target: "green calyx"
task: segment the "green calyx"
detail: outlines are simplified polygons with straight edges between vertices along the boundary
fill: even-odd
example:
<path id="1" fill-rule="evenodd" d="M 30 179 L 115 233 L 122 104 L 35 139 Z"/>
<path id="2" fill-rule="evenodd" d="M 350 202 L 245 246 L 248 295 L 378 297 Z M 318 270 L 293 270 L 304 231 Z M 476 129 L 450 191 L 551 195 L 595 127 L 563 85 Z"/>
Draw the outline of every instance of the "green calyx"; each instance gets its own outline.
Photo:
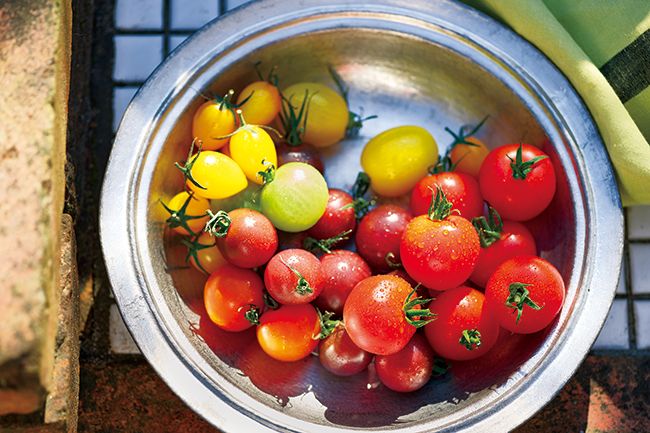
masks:
<path id="1" fill-rule="evenodd" d="M 439 377 L 445 374 L 449 371 L 450 367 L 449 363 L 443 358 L 437 357 L 435 357 L 434 360 L 432 370 L 432 377 Z"/>
<path id="2" fill-rule="evenodd" d="M 397 258 L 393 252 L 388 252 L 385 257 L 385 261 L 389 268 L 392 269 L 398 269 L 402 267 L 402 265 Z"/>
<path id="3" fill-rule="evenodd" d="M 200 155 L 202 146 L 199 140 L 198 149 L 196 155 L 192 156 L 194 149 L 195 143 L 198 139 L 194 139 L 191 144 L 186 161 L 182 165 L 176 161 L 174 164 L 175 167 L 180 170 L 184 177 L 186 183 L 188 180 L 198 188 L 203 190 L 208 189 L 197 182 L 193 177 L 191 171 L 194 164 Z"/>
<path id="4" fill-rule="evenodd" d="M 331 248 L 340 242 L 349 239 L 349 235 L 353 232 L 351 229 L 340 233 L 332 237 L 326 239 L 320 240 L 310 237 L 305 238 L 303 242 L 303 248 L 314 253 L 318 252 L 331 253 Z"/>
<path id="5" fill-rule="evenodd" d="M 492 206 L 488 206 L 488 217 L 487 219 L 483 216 L 473 218 L 472 223 L 478 234 L 480 242 L 482 248 L 487 248 L 500 239 L 503 229 L 503 222 L 499 214 Z"/>
<path id="6" fill-rule="evenodd" d="M 244 314 L 244 316 L 251 324 L 255 325 L 259 325 L 260 311 L 259 307 L 258 307 L 253 304 L 249 304 L 249 308 L 248 309 Z"/>
<path id="7" fill-rule="evenodd" d="M 186 215 L 187 209 L 190 202 L 194 198 L 192 193 L 189 193 L 187 198 L 179 210 L 174 210 L 172 209 L 160 199 L 160 202 L 163 207 L 170 215 L 165 221 L 165 222 L 170 229 L 174 229 L 178 227 L 181 227 L 187 231 L 190 235 L 197 235 L 189 226 L 187 221 L 204 218 L 205 214 L 199 215 Z"/>
<path id="8" fill-rule="evenodd" d="M 263 293 L 263 297 L 264 303 L 266 307 L 272 310 L 275 310 L 279 308 L 280 304 L 264 289 Z"/>
<path id="9" fill-rule="evenodd" d="M 523 147 L 521 143 L 517 150 L 516 155 L 514 160 L 508 155 L 511 162 L 510 166 L 512 170 L 514 179 L 524 180 L 530 172 L 534 169 L 534 165 L 538 162 L 549 157 L 546 155 L 541 155 L 524 162 L 523 159 Z"/>
<path id="10" fill-rule="evenodd" d="M 282 94 L 282 108 L 279 114 L 280 119 L 284 132 L 284 137 L 287 143 L 292 146 L 296 146 L 302 144 L 303 136 L 305 132 L 310 102 L 315 93 L 309 94 L 308 90 L 305 90 L 305 95 L 301 105 L 298 110 L 292 105 L 290 100 L 286 98 Z"/>
<path id="11" fill-rule="evenodd" d="M 346 104 L 348 108 L 348 120 L 345 137 L 348 138 L 352 138 L 357 137 L 365 121 L 377 118 L 377 115 L 372 115 L 363 117 L 363 108 L 360 108 L 360 113 L 356 113 L 349 110 L 349 101 L 348 97 L 349 93 L 349 87 L 335 69 L 331 66 L 329 66 L 329 72 Z"/>
<path id="12" fill-rule="evenodd" d="M 458 342 L 462 345 L 468 350 L 470 351 L 480 347 L 481 343 L 481 334 L 478 330 L 474 329 L 468 330 L 464 329 Z"/>
<path id="13" fill-rule="evenodd" d="M 204 273 L 209 274 L 203 267 L 198 257 L 198 252 L 204 249 L 213 247 L 216 245 L 216 241 L 211 244 L 203 244 L 198 241 L 198 235 L 193 237 L 187 237 L 182 239 L 181 242 L 188 250 L 187 254 L 185 258 L 185 262 L 189 264 L 190 260 L 193 259 L 198 268 Z"/>
<path id="14" fill-rule="evenodd" d="M 518 323 L 522 315 L 525 305 L 535 310 L 540 310 L 543 308 L 538 305 L 529 297 L 530 293 L 527 287 L 532 286 L 529 284 L 518 282 L 514 282 L 509 285 L 509 295 L 505 303 L 506 307 L 515 309 L 517 313 L 516 323 Z"/>
<path id="15" fill-rule="evenodd" d="M 257 173 L 262 179 L 264 185 L 265 185 L 273 181 L 275 177 L 275 173 L 276 169 L 273 163 L 262 159 L 262 164 L 267 168 Z"/>
<path id="16" fill-rule="evenodd" d="M 428 211 L 428 216 L 430 220 L 435 221 L 440 221 L 445 219 L 452 213 L 453 204 L 447 199 L 445 194 L 440 186 L 436 185 L 436 193 L 433 197 Z"/>
<path id="17" fill-rule="evenodd" d="M 370 209 L 375 203 L 374 199 L 369 200 L 363 196 L 365 196 L 370 186 L 371 182 L 370 178 L 364 171 L 359 172 L 350 192 L 353 199 L 353 202 L 342 207 L 341 210 L 352 208 L 354 209 L 356 219 L 359 220 L 365 216 Z"/>
<path id="18" fill-rule="evenodd" d="M 204 231 L 215 237 L 225 237 L 232 222 L 227 212 L 220 210 L 218 212 L 214 213 L 209 209 L 206 211 L 210 218 L 206 223 Z"/>
<path id="19" fill-rule="evenodd" d="M 320 330 L 319 334 L 314 337 L 314 339 L 325 339 L 334 331 L 336 327 L 342 324 L 342 320 L 332 319 L 335 313 L 329 312 L 322 313 L 317 307 L 316 310 L 318 314 L 320 325 Z"/>
<path id="20" fill-rule="evenodd" d="M 309 283 L 298 270 L 286 263 L 281 257 L 280 260 L 298 279 L 295 290 L 296 293 L 302 296 L 306 295 L 313 292 L 313 290 Z"/>
<path id="21" fill-rule="evenodd" d="M 407 322 L 417 328 L 423 327 L 437 318 L 437 314 L 433 313 L 428 309 L 416 308 L 429 302 L 433 299 L 429 298 L 425 299 L 418 296 L 414 298 L 413 297 L 419 287 L 419 283 L 409 294 L 406 298 L 403 305 L 403 309 L 405 316 Z"/>
<path id="22" fill-rule="evenodd" d="M 453 137 L 453 141 L 448 150 L 447 155 L 453 150 L 453 148 L 460 144 L 465 145 L 476 147 L 477 144 L 468 141 L 468 138 L 474 136 L 481 128 L 487 120 L 489 116 L 485 116 L 480 122 L 467 132 L 468 127 L 466 126 L 461 127 L 457 133 L 454 133 L 450 128 L 446 127 L 443 129 Z"/>
<path id="23" fill-rule="evenodd" d="M 279 77 L 277 73 L 278 66 L 276 65 L 271 68 L 265 78 L 261 71 L 260 66 L 262 63 L 262 61 L 257 61 L 254 65 L 255 70 L 258 76 L 261 81 L 265 81 L 277 88 L 279 83 Z M 244 104 L 239 104 L 242 105 Z"/>
<path id="24" fill-rule="evenodd" d="M 218 104 L 218 109 L 221 110 L 225 109 L 229 110 L 233 110 L 237 107 L 232 101 L 234 94 L 234 90 L 230 89 L 223 97 L 215 97 L 214 102 Z"/>

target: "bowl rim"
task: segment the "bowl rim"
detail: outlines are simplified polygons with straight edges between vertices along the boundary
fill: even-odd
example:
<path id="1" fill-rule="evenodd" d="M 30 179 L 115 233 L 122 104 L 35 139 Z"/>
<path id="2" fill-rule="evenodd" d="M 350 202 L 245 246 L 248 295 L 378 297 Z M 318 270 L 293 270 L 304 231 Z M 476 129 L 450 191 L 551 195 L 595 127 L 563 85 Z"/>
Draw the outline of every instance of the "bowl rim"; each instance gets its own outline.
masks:
<path id="1" fill-rule="evenodd" d="M 317 0 L 306 0 L 296 3 L 279 0 L 267 0 L 252 3 L 214 20 L 187 40 L 155 70 L 136 95 L 126 111 L 117 133 L 103 185 L 100 212 L 100 235 L 108 273 L 117 302 L 128 328 L 145 357 L 167 383 L 188 405 L 214 425 L 225 431 L 237 431 L 246 428 L 256 431 L 301 431 L 317 425 L 279 414 L 265 406 L 261 408 L 241 400 L 228 399 L 237 391 L 226 383 L 217 389 L 172 332 L 169 317 L 159 314 L 160 300 L 152 296 L 151 269 L 143 269 L 142 243 L 144 230 L 139 230 L 146 218 L 142 197 L 145 190 L 139 176 L 148 153 L 157 151 L 148 145 L 163 113 L 178 94 L 186 89 L 187 82 L 218 54 L 229 52 L 225 57 L 236 57 L 236 51 L 252 39 L 265 37 L 264 31 L 282 24 L 286 30 L 293 23 L 305 23 L 305 17 L 344 19 L 347 12 L 348 25 L 382 16 L 399 18 L 404 21 L 404 31 L 410 26 L 433 26 L 466 39 L 497 58 L 514 71 L 534 90 L 560 128 L 580 148 L 572 149 L 580 154 L 585 202 L 577 205 L 592 205 L 585 212 L 589 218 L 584 223 L 584 240 L 599 268 L 587 262 L 584 269 L 591 293 L 582 297 L 579 307 L 589 309 L 589 317 L 582 314 L 572 322 L 572 328 L 581 330 L 580 334 L 554 331 L 542 346 L 546 346 L 552 338 L 562 350 L 546 347 L 544 353 L 556 354 L 552 359 L 544 358 L 544 370 L 521 370 L 517 372 L 526 386 L 517 388 L 516 405 L 512 395 L 503 397 L 483 413 L 471 417 L 474 424 L 463 423 L 442 428 L 457 431 L 500 431 L 514 428 L 546 404 L 571 376 L 589 350 L 605 320 L 613 299 L 621 263 L 611 257 L 622 257 L 623 237 L 623 220 L 619 196 L 611 166 L 598 132 L 589 113 L 567 80 L 544 55 L 504 26 L 467 6 L 448 0 L 432 3 L 422 0 L 381 0 L 366 4 L 360 1 L 333 0 L 324 5 Z M 428 431 L 427 424 L 417 424 L 404 431 Z M 342 431 L 346 429 L 318 425 L 319 431 Z M 604 186 L 597 189 L 591 179 Z M 608 228 L 596 232 L 595 226 Z"/>

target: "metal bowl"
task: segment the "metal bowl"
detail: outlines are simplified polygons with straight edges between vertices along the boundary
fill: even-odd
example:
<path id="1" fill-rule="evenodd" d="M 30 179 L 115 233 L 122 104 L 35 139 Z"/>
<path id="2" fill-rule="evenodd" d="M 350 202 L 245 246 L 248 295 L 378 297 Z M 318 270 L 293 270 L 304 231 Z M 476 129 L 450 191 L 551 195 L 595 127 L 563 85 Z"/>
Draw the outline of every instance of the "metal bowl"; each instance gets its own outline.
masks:
<path id="1" fill-rule="evenodd" d="M 124 319 L 144 355 L 173 390 L 197 412 L 223 431 L 305 431 L 336 432 L 361 429 L 419 432 L 430 431 L 507 431 L 524 421 L 551 399 L 577 368 L 599 332 L 611 304 L 619 272 L 623 231 L 619 198 L 610 163 L 590 115 L 564 76 L 537 50 L 497 22 L 465 6 L 451 1 L 401 0 L 360 1 L 266 0 L 241 8 L 207 25 L 182 45 L 152 75 L 130 104 L 118 131 L 104 183 L 101 211 L 102 243 L 111 283 Z M 454 366 L 454 371 L 413 394 L 397 394 L 378 386 L 371 373 L 344 380 L 328 374 L 314 357 L 292 364 L 275 363 L 259 351 L 252 332 L 234 335 L 212 329 L 201 310 L 201 280 L 189 271 L 174 267 L 179 248 L 164 233 L 160 198 L 167 199 L 182 188 L 181 177 L 171 169 L 173 161 L 182 160 L 189 144 L 191 117 L 203 94 L 240 88 L 255 77 L 252 64 L 260 59 L 265 66 L 278 65 L 283 86 L 298 81 L 331 82 L 326 66 L 333 65 L 351 86 L 350 105 L 380 117 L 364 126 L 361 138 L 344 142 L 325 153 L 328 183 L 341 187 L 350 186 L 359 168 L 358 157 L 367 138 L 395 125 L 418 124 L 430 130 L 441 146 L 450 141 L 442 127 L 455 128 L 491 115 L 480 135 L 492 146 L 524 140 L 542 146 L 550 155 L 559 174 L 557 195 L 549 209 L 529 225 L 538 237 L 542 254 L 559 268 L 567 286 L 566 303 L 554 325 L 544 332 L 519 340 L 517 354 Z"/>

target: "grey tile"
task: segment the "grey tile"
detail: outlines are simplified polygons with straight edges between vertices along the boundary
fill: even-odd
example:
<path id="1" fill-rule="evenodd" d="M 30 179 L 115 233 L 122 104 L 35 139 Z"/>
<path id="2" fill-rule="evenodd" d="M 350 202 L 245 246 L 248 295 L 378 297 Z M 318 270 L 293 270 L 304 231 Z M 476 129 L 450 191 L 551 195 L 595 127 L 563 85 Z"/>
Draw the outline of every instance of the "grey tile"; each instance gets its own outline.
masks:
<path id="1" fill-rule="evenodd" d="M 162 29 L 163 19 L 163 0 L 117 0 L 115 8 L 115 26 L 119 29 Z"/>
<path id="2" fill-rule="evenodd" d="M 625 272 L 626 267 L 625 260 L 623 260 L 621 266 L 621 272 L 620 270 L 619 280 L 616 291 L 617 294 L 626 294 Z"/>
<path id="3" fill-rule="evenodd" d="M 650 293 L 650 244 L 629 244 L 630 263 L 631 285 L 634 293 Z"/>
<path id="4" fill-rule="evenodd" d="M 119 354 L 139 354 L 140 352 L 126 327 L 120 314 L 116 304 L 110 306 L 109 319 L 109 333 L 110 349 L 112 353 Z"/>
<path id="5" fill-rule="evenodd" d="M 628 239 L 650 239 L 650 206 L 634 206 L 627 209 L 628 235 Z"/>
<path id="6" fill-rule="evenodd" d="M 634 306 L 636 322 L 636 334 L 637 348 L 642 349 L 650 349 L 650 300 L 634 300 Z"/>
<path id="7" fill-rule="evenodd" d="M 113 131 L 115 132 L 118 127 L 124 112 L 132 98 L 138 89 L 138 87 L 116 87 L 113 91 Z"/>
<path id="8" fill-rule="evenodd" d="M 115 49 L 115 62 L 113 74 L 114 79 L 118 80 L 133 81 L 144 81 L 163 59 L 163 37 L 155 35 L 118 35 L 114 37 Z"/>
<path id="9" fill-rule="evenodd" d="M 198 29 L 208 22 L 215 18 L 219 15 L 219 4 L 218 0 L 171 0 L 171 29 Z"/>
<path id="10" fill-rule="evenodd" d="M 172 51 L 186 39 L 191 35 L 187 34 L 185 35 L 174 35 L 170 36 L 170 51 Z"/>
<path id="11" fill-rule="evenodd" d="M 609 316 L 594 345 L 595 349 L 629 349 L 628 330 L 627 300 L 622 299 L 618 299 L 614 301 L 610 311 Z"/>

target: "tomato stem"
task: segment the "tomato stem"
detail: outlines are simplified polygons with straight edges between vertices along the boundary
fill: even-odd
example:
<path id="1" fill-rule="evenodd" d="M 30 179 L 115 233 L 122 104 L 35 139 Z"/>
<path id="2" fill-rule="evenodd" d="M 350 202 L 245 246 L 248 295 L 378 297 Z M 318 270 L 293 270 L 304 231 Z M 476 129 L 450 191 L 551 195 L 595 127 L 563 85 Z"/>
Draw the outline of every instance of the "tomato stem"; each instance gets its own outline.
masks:
<path id="1" fill-rule="evenodd" d="M 263 299 L 266 307 L 271 308 L 269 309 L 275 310 L 279 308 L 279 303 L 270 295 L 266 289 L 264 289 L 263 294 Z"/>
<path id="2" fill-rule="evenodd" d="M 260 311 L 259 307 L 253 304 L 249 304 L 249 308 L 248 309 L 244 314 L 245 318 L 252 324 L 255 325 L 259 325 Z"/>
<path id="3" fill-rule="evenodd" d="M 285 139 L 290 146 L 296 146 L 302 144 L 302 139 L 306 129 L 309 107 L 312 98 L 316 93 L 309 94 L 309 90 L 305 90 L 305 94 L 301 105 L 297 112 L 291 103 L 291 101 L 281 94 L 282 100 L 282 108 L 279 114 L 280 120 L 283 127 Z"/>
<path id="4" fill-rule="evenodd" d="M 398 260 L 393 252 L 388 252 L 385 257 L 385 261 L 389 268 L 394 269 L 398 269 L 402 267 L 402 264 Z"/>
<path id="5" fill-rule="evenodd" d="M 264 185 L 265 185 L 273 181 L 275 177 L 275 173 L 276 169 L 273 163 L 269 162 L 264 159 L 260 163 L 267 168 L 257 173 L 262 179 Z"/>
<path id="6" fill-rule="evenodd" d="M 332 253 L 331 248 L 338 243 L 344 240 L 349 239 L 349 236 L 353 231 L 350 229 L 329 238 L 319 240 L 312 237 L 308 237 L 304 239 L 303 244 L 303 248 L 310 251 L 315 252 L 319 250 L 325 253 Z"/>
<path id="7" fill-rule="evenodd" d="M 232 111 L 235 106 L 235 104 L 233 104 L 231 100 L 234 95 L 234 91 L 235 90 L 231 89 L 227 91 L 227 93 L 222 97 L 216 97 L 215 100 L 219 105 L 218 108 L 220 111 L 224 109 L 225 108 Z"/>
<path id="8" fill-rule="evenodd" d="M 417 296 L 412 298 L 420 284 L 418 284 L 408 295 L 405 300 L 403 305 L 403 309 L 405 316 L 407 322 L 417 328 L 423 327 L 424 326 L 436 319 L 437 315 L 428 309 L 415 308 L 432 301 L 431 297 L 427 299 Z"/>
<path id="9" fill-rule="evenodd" d="M 180 209 L 176 210 L 172 209 L 160 199 L 159 200 L 163 207 L 170 215 L 165 222 L 171 230 L 180 226 L 192 235 L 197 235 L 189 226 L 187 221 L 204 218 L 204 214 L 193 216 L 195 215 L 186 215 L 187 208 L 191 200 L 195 199 L 193 193 L 188 193 L 188 197 L 184 202 Z"/>
<path id="10" fill-rule="evenodd" d="M 344 206 L 339 209 L 344 210 L 349 208 L 353 208 L 355 212 L 355 217 L 358 221 L 365 216 L 370 209 L 377 202 L 373 199 L 369 200 L 363 197 L 367 192 L 371 183 L 370 177 L 365 172 L 361 171 L 358 174 L 354 184 L 351 188 L 350 192 L 353 199 L 353 202 Z"/>
<path id="11" fill-rule="evenodd" d="M 518 323 L 522 315 L 525 304 L 526 305 L 535 310 L 540 310 L 544 307 L 538 305 L 529 297 L 530 293 L 527 287 L 531 286 L 531 284 L 515 282 L 510 284 L 508 289 L 510 293 L 505 303 L 506 307 L 515 309 L 517 313 L 516 323 Z"/>
<path id="12" fill-rule="evenodd" d="M 481 333 L 476 329 L 466 329 L 462 331 L 462 334 L 458 342 L 466 348 L 466 349 L 470 351 L 480 347 L 481 343 Z"/>
<path id="13" fill-rule="evenodd" d="M 480 242 L 482 248 L 486 248 L 490 246 L 495 242 L 501 239 L 501 235 L 503 231 L 503 222 L 498 212 L 492 206 L 488 205 L 488 220 L 483 216 L 473 218 L 472 223 L 478 234 Z"/>
<path id="14" fill-rule="evenodd" d="M 516 155 L 514 160 L 508 155 L 506 155 L 511 162 L 510 166 L 513 172 L 513 179 L 525 180 L 528 174 L 534 169 L 534 165 L 538 162 L 549 157 L 546 155 L 540 155 L 533 158 L 527 161 L 523 162 L 523 146 L 524 145 L 520 144 L 517 150 Z"/>
<path id="15" fill-rule="evenodd" d="M 477 125 L 475 125 L 470 131 L 466 132 L 464 131 L 470 127 L 466 125 L 461 127 L 457 133 L 454 133 L 450 128 L 446 127 L 444 128 L 454 139 L 452 143 L 449 147 L 445 155 L 449 155 L 451 151 L 456 146 L 460 144 L 477 147 L 478 145 L 467 140 L 470 137 L 474 136 L 482 127 L 489 117 L 487 114 Z"/>
<path id="16" fill-rule="evenodd" d="M 265 79 L 260 69 L 260 65 L 262 64 L 262 61 L 258 61 L 254 64 L 254 68 L 260 80 L 261 81 L 265 81 L 271 84 L 277 88 L 279 83 L 279 77 L 277 73 L 278 66 L 274 65 L 270 70 L 266 78 Z"/>
<path id="17" fill-rule="evenodd" d="M 220 210 L 215 213 L 214 214 L 209 208 L 206 212 L 210 218 L 205 224 L 204 231 L 208 233 L 213 236 L 221 238 L 226 236 L 229 228 L 231 224 L 231 220 L 227 212 Z"/>
<path id="18" fill-rule="evenodd" d="M 313 290 L 309 283 L 298 270 L 286 263 L 280 256 L 280 260 L 298 279 L 295 290 L 298 294 L 303 296 L 309 293 L 313 293 Z"/>
<path id="19" fill-rule="evenodd" d="M 433 197 L 428 211 L 428 216 L 430 220 L 435 221 L 440 221 L 446 219 L 451 213 L 453 205 L 446 197 L 444 192 L 439 185 L 436 185 L 436 193 Z"/>
<path id="20" fill-rule="evenodd" d="M 175 167 L 179 169 L 185 178 L 185 183 L 188 180 L 198 188 L 203 190 L 207 189 L 207 188 L 198 183 L 193 177 L 191 171 L 195 162 L 199 156 L 201 152 L 202 145 L 201 141 L 196 138 L 192 141 L 187 159 L 182 165 L 177 162 L 174 163 Z M 198 149 L 196 155 L 192 156 L 194 149 L 195 144 L 198 140 Z"/>
<path id="21" fill-rule="evenodd" d="M 317 308 L 316 309 L 318 314 L 320 325 L 320 332 L 313 339 L 324 339 L 330 335 L 338 325 L 342 324 L 342 320 L 334 320 L 330 319 L 334 316 L 334 313 L 326 311 L 327 312 L 323 313 Z"/>
<path id="22" fill-rule="evenodd" d="M 449 371 L 450 367 L 449 363 L 443 358 L 437 357 L 435 357 L 434 360 L 432 369 L 433 375 L 433 377 L 437 377 L 441 376 L 445 374 Z"/>
<path id="23" fill-rule="evenodd" d="M 330 65 L 328 68 L 329 72 L 335 83 L 348 108 L 348 120 L 345 137 L 348 138 L 353 138 L 358 136 L 361 128 L 362 128 L 365 121 L 377 118 L 377 115 L 371 115 L 363 118 L 363 109 L 361 106 L 358 114 L 349 110 L 349 87 L 338 73 L 334 67 Z"/>
<path id="24" fill-rule="evenodd" d="M 199 235 L 192 237 L 186 237 L 181 240 L 181 242 L 188 250 L 185 260 L 186 264 L 190 262 L 190 259 L 194 259 L 195 263 L 200 270 L 205 274 L 209 274 L 204 268 L 200 262 L 198 256 L 198 252 L 203 249 L 214 247 L 216 245 L 216 241 L 211 244 L 202 244 L 198 241 Z"/>

